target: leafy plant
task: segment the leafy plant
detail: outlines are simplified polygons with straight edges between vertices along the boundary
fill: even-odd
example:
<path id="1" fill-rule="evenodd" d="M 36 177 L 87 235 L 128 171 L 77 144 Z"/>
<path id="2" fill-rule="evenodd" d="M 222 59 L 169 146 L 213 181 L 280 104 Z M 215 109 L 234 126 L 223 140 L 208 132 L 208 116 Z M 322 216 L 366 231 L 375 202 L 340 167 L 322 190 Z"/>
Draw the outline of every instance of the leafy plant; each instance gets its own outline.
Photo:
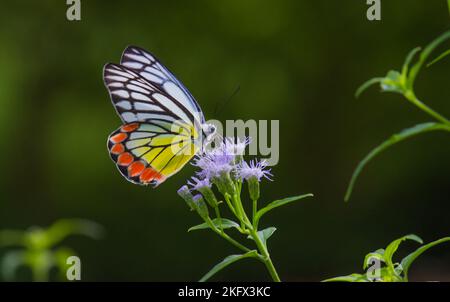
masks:
<path id="1" fill-rule="evenodd" d="M 420 47 L 413 49 L 407 56 L 401 70 L 390 70 L 385 77 L 377 77 L 369 80 L 359 87 L 356 92 L 355 96 L 358 97 L 369 87 L 375 84 L 379 84 L 382 92 L 391 92 L 401 94 L 409 102 L 433 118 L 436 121 L 423 123 L 405 129 L 398 133 L 393 135 L 385 141 L 376 147 L 360 161 L 353 173 L 345 195 L 345 201 L 349 200 L 356 180 L 366 165 L 376 156 L 388 148 L 399 142 L 415 136 L 421 134 L 433 131 L 445 131 L 450 132 L 450 121 L 442 115 L 434 110 L 418 99 L 414 91 L 414 83 L 417 76 L 433 51 L 441 44 L 450 38 L 450 31 L 447 31 L 432 42 L 422 51 Z M 427 65 L 429 66 L 433 64 L 450 54 L 450 50 L 447 50 Z M 418 60 L 413 64 L 412 63 L 417 54 L 419 56 Z"/>
<path id="2" fill-rule="evenodd" d="M 393 241 L 384 249 L 379 249 L 366 255 L 363 264 L 363 269 L 368 271 L 364 274 L 358 274 L 356 273 L 345 276 L 336 277 L 324 280 L 324 282 L 336 281 L 349 282 L 407 282 L 409 269 L 411 265 L 419 256 L 430 248 L 434 246 L 445 242 L 450 241 L 450 237 L 445 237 L 422 246 L 417 249 L 408 255 L 399 262 L 394 262 L 393 257 L 399 246 L 404 240 L 411 240 L 423 244 L 422 239 L 416 235 L 410 234 Z"/>
<path id="3" fill-rule="evenodd" d="M 260 197 L 260 183 L 263 178 L 269 179 L 272 175 L 268 169 L 264 161 L 244 161 L 242 155 L 248 140 L 234 142 L 234 140 L 227 138 L 216 148 L 197 156 L 194 165 L 200 168 L 196 176 L 184 186 L 179 189 L 178 193 L 187 203 L 191 209 L 196 211 L 205 223 L 191 227 L 188 231 L 193 231 L 207 229 L 211 230 L 243 252 L 242 254 L 231 255 L 225 258 L 202 277 L 199 281 L 206 281 L 224 268 L 237 261 L 248 258 L 256 259 L 264 263 L 274 282 L 281 280 L 274 266 L 268 250 L 267 242 L 276 230 L 275 226 L 259 229 L 260 218 L 264 215 L 274 209 L 311 196 L 312 194 L 299 195 L 274 201 L 259 209 L 258 204 Z M 235 228 L 242 236 L 253 241 L 255 248 L 250 248 L 231 237 L 228 231 Z M 246 181 L 251 202 L 243 202 L 241 196 L 243 183 Z M 222 217 L 220 208 L 224 204 L 237 221 Z M 250 219 L 245 208 L 247 206 L 252 208 Z M 210 216 L 209 209 L 212 209 L 215 217 Z M 222 197 L 217 198 L 217 191 Z"/>
<path id="4" fill-rule="evenodd" d="M 57 245 L 67 237 L 73 235 L 82 235 L 96 239 L 101 238 L 104 229 L 96 223 L 87 220 L 67 219 L 62 219 L 57 221 L 47 228 L 43 228 L 35 226 L 25 231 L 17 230 L 0 230 L 0 247 L 20 247 L 20 249 L 14 249 L 5 253 L 0 264 L 2 274 L 4 279 L 8 281 L 14 280 L 16 272 L 21 266 L 28 267 L 31 271 L 33 281 L 48 281 L 51 268 L 56 268 L 62 277 L 67 268 L 66 258 L 77 254 L 71 248 L 63 246 L 57 248 Z"/>

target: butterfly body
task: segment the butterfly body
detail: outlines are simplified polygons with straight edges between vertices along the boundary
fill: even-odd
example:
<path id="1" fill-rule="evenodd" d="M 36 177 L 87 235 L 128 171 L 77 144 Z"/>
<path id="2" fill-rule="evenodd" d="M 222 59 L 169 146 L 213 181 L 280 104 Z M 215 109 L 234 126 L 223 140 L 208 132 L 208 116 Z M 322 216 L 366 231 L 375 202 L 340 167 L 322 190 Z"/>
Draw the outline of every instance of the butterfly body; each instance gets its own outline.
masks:
<path id="1" fill-rule="evenodd" d="M 111 157 L 122 175 L 131 182 L 136 184 L 157 186 L 176 173 L 211 139 L 215 132 L 214 126 L 207 124 L 199 106 L 187 89 L 174 77 L 172 73 L 150 54 L 141 48 L 130 46 L 124 50 L 120 64 L 106 64 L 104 70 L 104 78 L 105 84 L 110 93 L 113 105 L 124 124 L 108 137 L 108 149 Z"/>

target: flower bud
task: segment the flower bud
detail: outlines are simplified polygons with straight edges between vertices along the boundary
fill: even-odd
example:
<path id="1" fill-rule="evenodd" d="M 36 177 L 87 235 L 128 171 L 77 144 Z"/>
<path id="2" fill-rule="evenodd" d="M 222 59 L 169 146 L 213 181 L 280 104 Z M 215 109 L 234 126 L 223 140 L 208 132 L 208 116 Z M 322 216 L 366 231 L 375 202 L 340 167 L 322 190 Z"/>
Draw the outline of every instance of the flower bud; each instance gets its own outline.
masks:
<path id="1" fill-rule="evenodd" d="M 235 186 L 228 171 L 223 171 L 216 177 L 214 177 L 213 182 L 215 183 L 222 195 L 228 194 L 232 197 L 235 193 Z"/>
<path id="2" fill-rule="evenodd" d="M 208 208 L 201 194 L 198 194 L 193 197 L 193 204 L 195 209 L 200 216 L 205 219 L 206 218 L 209 216 Z"/>
<path id="3" fill-rule="evenodd" d="M 250 198 L 254 201 L 259 199 L 260 195 L 260 187 L 258 179 L 256 176 L 252 176 L 247 179 L 247 181 Z"/>
<path id="4" fill-rule="evenodd" d="M 200 192 L 211 207 L 214 208 L 218 206 L 218 202 L 216 197 L 214 193 L 210 187 L 204 186 L 206 187 L 200 187 L 198 188 L 199 192 Z"/>
<path id="5" fill-rule="evenodd" d="M 188 205 L 191 211 L 195 209 L 194 204 L 194 198 L 189 189 L 186 185 L 185 185 L 181 187 L 177 192 L 180 197 L 183 198 Z"/>

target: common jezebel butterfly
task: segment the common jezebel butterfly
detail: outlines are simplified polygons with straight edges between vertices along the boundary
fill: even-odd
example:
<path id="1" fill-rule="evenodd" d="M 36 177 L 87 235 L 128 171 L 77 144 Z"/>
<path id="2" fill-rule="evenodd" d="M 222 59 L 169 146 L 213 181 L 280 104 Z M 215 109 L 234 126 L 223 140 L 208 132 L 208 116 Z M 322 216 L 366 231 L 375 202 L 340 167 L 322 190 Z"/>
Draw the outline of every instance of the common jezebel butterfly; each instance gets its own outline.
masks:
<path id="1" fill-rule="evenodd" d="M 195 99 L 179 80 L 154 56 L 141 48 L 129 45 L 124 51 L 121 58 L 120 64 L 109 63 L 105 65 L 103 74 L 104 82 L 109 92 L 113 105 L 123 124 L 108 137 L 108 149 L 112 159 L 123 176 L 132 183 L 144 185 L 150 184 L 155 187 L 177 172 L 211 139 L 215 132 L 215 127 L 205 122 L 204 115 Z"/>

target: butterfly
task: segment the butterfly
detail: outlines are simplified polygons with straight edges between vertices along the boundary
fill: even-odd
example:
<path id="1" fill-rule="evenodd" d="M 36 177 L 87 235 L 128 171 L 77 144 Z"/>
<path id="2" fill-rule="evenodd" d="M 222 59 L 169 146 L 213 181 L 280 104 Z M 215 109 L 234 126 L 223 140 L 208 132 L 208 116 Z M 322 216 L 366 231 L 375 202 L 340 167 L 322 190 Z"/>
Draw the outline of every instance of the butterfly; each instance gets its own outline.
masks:
<path id="1" fill-rule="evenodd" d="M 136 184 L 157 186 L 176 173 L 211 140 L 216 131 L 216 126 L 206 123 L 202 110 L 192 95 L 176 77 L 154 56 L 143 49 L 135 46 L 129 46 L 124 51 L 121 58 L 120 64 L 107 63 L 104 67 L 103 77 L 105 85 L 108 90 L 114 107 L 122 122 L 121 126 L 108 137 L 107 144 L 110 156 L 123 176 L 131 182 Z"/>

